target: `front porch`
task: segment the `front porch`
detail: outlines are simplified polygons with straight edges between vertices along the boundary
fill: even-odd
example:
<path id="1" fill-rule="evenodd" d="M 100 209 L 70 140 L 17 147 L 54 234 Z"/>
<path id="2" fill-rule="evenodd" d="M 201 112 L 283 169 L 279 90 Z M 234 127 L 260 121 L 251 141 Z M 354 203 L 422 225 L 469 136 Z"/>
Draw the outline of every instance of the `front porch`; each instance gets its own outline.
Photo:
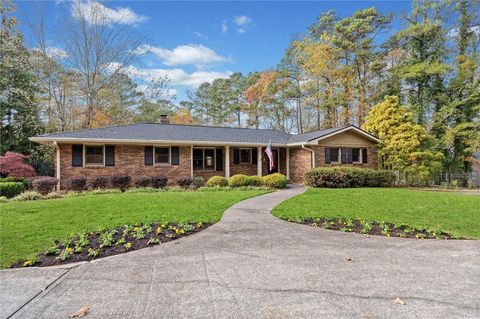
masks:
<path id="1" fill-rule="evenodd" d="M 289 177 L 288 158 L 288 148 L 276 147 L 272 147 L 272 151 L 274 160 L 274 166 L 270 171 L 269 166 L 269 161 L 265 154 L 265 147 L 237 146 L 191 146 L 191 175 L 203 177 L 205 180 L 216 175 L 228 178 L 236 174 L 255 175 L 262 176 L 279 172 Z"/>

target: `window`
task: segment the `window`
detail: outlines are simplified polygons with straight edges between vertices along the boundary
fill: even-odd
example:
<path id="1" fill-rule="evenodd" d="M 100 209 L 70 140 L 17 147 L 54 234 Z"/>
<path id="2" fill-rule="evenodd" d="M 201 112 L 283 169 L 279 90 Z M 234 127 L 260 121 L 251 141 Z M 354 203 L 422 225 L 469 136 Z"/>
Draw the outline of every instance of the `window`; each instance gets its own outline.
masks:
<path id="1" fill-rule="evenodd" d="M 338 148 L 326 148 L 325 151 L 325 161 L 327 164 L 334 163 L 339 163 L 340 153 L 339 155 L 340 149 Z"/>
<path id="2" fill-rule="evenodd" d="M 240 163 L 246 163 L 251 164 L 251 149 L 249 148 L 243 148 L 241 149 L 240 150 Z"/>
<path id="3" fill-rule="evenodd" d="M 194 170 L 215 170 L 216 154 L 214 153 L 216 153 L 214 148 L 194 148 L 193 151 L 193 166 Z"/>
<path id="4" fill-rule="evenodd" d="M 105 146 L 102 145 L 98 146 L 85 146 L 85 165 L 104 165 L 104 147 Z"/>
<path id="5" fill-rule="evenodd" d="M 155 163 L 158 164 L 169 164 L 170 162 L 170 148 L 168 147 L 155 147 Z"/>
<path id="6" fill-rule="evenodd" d="M 360 153 L 360 149 L 358 148 L 353 148 L 352 151 L 352 162 L 355 163 L 360 163 L 361 161 Z"/>

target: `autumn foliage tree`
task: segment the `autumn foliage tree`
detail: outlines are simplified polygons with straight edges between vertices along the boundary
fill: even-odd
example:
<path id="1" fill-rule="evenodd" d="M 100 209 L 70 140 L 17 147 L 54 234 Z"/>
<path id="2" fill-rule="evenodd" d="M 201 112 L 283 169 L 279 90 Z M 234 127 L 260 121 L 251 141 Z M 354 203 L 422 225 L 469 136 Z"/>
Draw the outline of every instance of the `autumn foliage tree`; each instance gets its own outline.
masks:
<path id="1" fill-rule="evenodd" d="M 2 176 L 19 177 L 30 177 L 35 176 L 35 172 L 34 168 L 30 165 L 26 164 L 25 161 L 27 158 L 26 156 L 20 153 L 12 152 L 6 152 L 4 156 L 0 156 L 0 173 Z"/>
<path id="2" fill-rule="evenodd" d="M 363 129 L 379 137 L 381 141 L 378 152 L 379 156 L 383 159 L 383 165 L 387 168 L 400 172 L 405 179 L 405 182 L 412 184 L 428 184 L 440 170 L 442 166 L 443 156 L 441 152 L 436 151 L 431 148 L 429 135 L 422 126 L 414 123 L 413 114 L 405 107 L 400 105 L 398 96 L 386 96 L 384 101 L 374 106 L 367 117 Z"/>

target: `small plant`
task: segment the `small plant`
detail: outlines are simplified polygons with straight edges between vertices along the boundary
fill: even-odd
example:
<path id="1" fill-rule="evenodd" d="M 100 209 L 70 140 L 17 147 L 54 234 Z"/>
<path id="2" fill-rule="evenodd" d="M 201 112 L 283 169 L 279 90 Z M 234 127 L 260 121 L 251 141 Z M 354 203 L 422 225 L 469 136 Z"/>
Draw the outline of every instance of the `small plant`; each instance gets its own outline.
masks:
<path id="1" fill-rule="evenodd" d="M 150 187 L 152 183 L 152 178 L 148 176 L 140 176 L 135 179 L 135 185 L 137 188 L 144 187 Z"/>
<path id="2" fill-rule="evenodd" d="M 116 232 L 115 228 L 114 230 L 108 230 L 100 233 L 101 248 L 102 247 L 111 247 L 114 240 L 113 236 L 114 236 Z"/>
<path id="3" fill-rule="evenodd" d="M 192 178 L 190 177 L 181 177 L 177 179 L 177 185 L 181 187 L 182 188 L 188 188 L 192 183 Z"/>
<path id="4" fill-rule="evenodd" d="M 111 177 L 111 180 L 113 187 L 120 189 L 123 193 L 129 186 L 131 181 L 131 177 L 129 175 L 123 174 L 116 174 Z"/>
<path id="5" fill-rule="evenodd" d="M 160 244 L 160 239 L 152 237 L 148 240 L 147 244 L 149 245 L 153 245 Z"/>
<path id="6" fill-rule="evenodd" d="M 163 174 L 159 174 L 154 176 L 151 178 L 151 186 L 155 188 L 165 188 L 168 182 L 168 178 L 164 175 Z"/>
<path id="7" fill-rule="evenodd" d="M 90 188 L 95 189 L 105 189 L 108 185 L 109 181 L 109 177 L 105 176 L 94 176 L 96 177 L 92 177 L 88 180 L 88 184 Z"/>
<path id="8" fill-rule="evenodd" d="M 46 195 L 45 194 L 45 199 L 55 199 L 62 198 L 65 196 L 61 193 L 59 192 L 55 192 L 55 191 L 50 193 Z"/>
<path id="9" fill-rule="evenodd" d="M 208 180 L 206 184 L 207 187 L 223 187 L 228 186 L 228 181 L 225 177 L 221 176 L 214 176 L 209 179 Z"/>
<path id="10" fill-rule="evenodd" d="M 37 257 L 33 256 L 27 259 L 27 260 L 23 262 L 23 267 L 27 267 L 34 266 L 37 262 Z"/>
<path id="11" fill-rule="evenodd" d="M 61 250 L 56 246 L 52 246 L 48 248 L 46 252 L 47 255 L 56 255 L 60 254 Z"/>
<path id="12" fill-rule="evenodd" d="M 263 185 L 270 188 L 277 188 L 277 189 L 281 188 L 285 188 L 287 185 L 287 180 L 285 175 L 279 173 L 275 173 L 273 174 L 267 175 L 262 177 Z"/>
<path id="13" fill-rule="evenodd" d="M 205 181 L 203 177 L 200 176 L 196 176 L 192 178 L 192 184 L 195 188 L 199 188 L 204 186 L 205 185 Z"/>
<path id="14" fill-rule="evenodd" d="M 43 195 L 45 195 L 53 191 L 56 187 L 58 183 L 58 179 L 53 177 L 43 176 L 44 177 L 39 177 L 35 178 L 32 182 L 32 186 L 34 190 L 42 194 Z"/>
<path id="15" fill-rule="evenodd" d="M 128 243 L 124 244 L 124 247 L 128 250 L 130 250 L 132 247 L 132 243 L 130 242 L 126 242 Z"/>
<path id="16" fill-rule="evenodd" d="M 360 233 L 365 234 L 371 233 L 370 232 L 373 228 L 373 223 L 371 222 L 365 222 L 363 225 L 362 229 L 361 229 Z"/>
<path id="17" fill-rule="evenodd" d="M 145 233 L 143 229 L 140 227 L 135 227 L 133 230 L 132 237 L 133 237 L 138 240 L 143 239 L 145 237 Z"/>
<path id="18" fill-rule="evenodd" d="M 11 199 L 13 201 L 21 201 L 40 200 L 45 199 L 45 197 L 41 194 L 35 191 L 26 191 L 28 192 L 24 192 Z"/>
<path id="19" fill-rule="evenodd" d="M 58 259 L 61 261 L 64 261 L 70 258 L 70 257 L 74 252 L 73 248 L 67 247 L 65 249 L 61 251 L 57 258 Z"/>
<path id="20" fill-rule="evenodd" d="M 97 249 L 89 248 L 87 253 L 89 257 L 95 258 L 99 255 L 100 251 L 100 249 Z"/>
<path id="21" fill-rule="evenodd" d="M 83 176 L 73 176 L 69 181 L 69 188 L 74 191 L 78 191 L 77 192 L 85 190 L 87 185 L 87 178 Z"/>
<path id="22" fill-rule="evenodd" d="M 244 174 L 237 174 L 230 177 L 230 179 L 228 181 L 228 185 L 231 187 L 235 187 L 248 186 L 248 176 Z"/>

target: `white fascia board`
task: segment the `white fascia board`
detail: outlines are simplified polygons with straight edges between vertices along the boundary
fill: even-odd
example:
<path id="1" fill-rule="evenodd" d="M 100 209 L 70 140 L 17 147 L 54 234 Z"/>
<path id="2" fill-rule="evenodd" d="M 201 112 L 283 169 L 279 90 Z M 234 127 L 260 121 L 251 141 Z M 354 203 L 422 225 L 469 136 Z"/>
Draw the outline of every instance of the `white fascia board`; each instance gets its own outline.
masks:
<path id="1" fill-rule="evenodd" d="M 312 144 L 318 144 L 318 141 L 329 138 L 338 134 L 343 133 L 350 130 L 353 130 L 363 136 L 369 139 L 378 143 L 380 142 L 380 140 L 372 135 L 358 128 L 353 126 L 350 126 L 345 128 L 331 133 L 318 138 L 303 144 Z"/>

